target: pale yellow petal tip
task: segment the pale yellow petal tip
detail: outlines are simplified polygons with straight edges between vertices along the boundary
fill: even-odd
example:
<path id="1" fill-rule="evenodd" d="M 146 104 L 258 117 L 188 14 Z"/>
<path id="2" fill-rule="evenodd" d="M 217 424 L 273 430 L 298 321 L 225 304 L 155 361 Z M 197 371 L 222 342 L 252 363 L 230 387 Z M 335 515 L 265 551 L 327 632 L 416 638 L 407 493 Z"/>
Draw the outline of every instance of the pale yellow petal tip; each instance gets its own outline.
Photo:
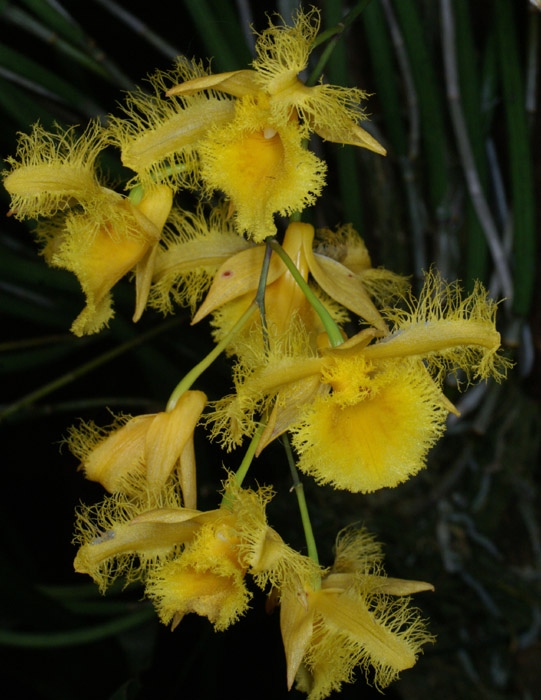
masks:
<path id="1" fill-rule="evenodd" d="M 435 588 L 433 584 L 426 582 L 420 581 L 381 577 L 381 581 L 376 589 L 378 593 L 385 593 L 396 596 L 409 596 L 417 593 L 431 591 L 429 592 L 434 592 Z"/>
<path id="2" fill-rule="evenodd" d="M 191 95 L 201 91 L 211 89 L 215 87 L 232 75 L 234 75 L 234 72 L 230 73 L 214 74 L 195 78 L 176 85 L 166 91 L 164 96 L 169 97 L 179 95 Z"/>
<path id="3" fill-rule="evenodd" d="M 367 131 L 356 125 L 354 132 L 355 140 L 357 145 L 371 151 L 383 156 L 387 156 L 387 150 Z"/>
<path id="4" fill-rule="evenodd" d="M 205 90 L 213 90 L 230 94 L 239 97 L 248 94 L 254 94 L 257 92 L 254 80 L 255 71 L 247 70 L 240 70 L 224 73 L 208 75 L 189 80 L 174 86 L 165 92 L 166 97 L 177 96 L 189 96 Z"/>
<path id="5" fill-rule="evenodd" d="M 351 119 L 344 120 L 344 125 L 332 125 L 323 123 L 319 124 L 315 128 L 316 133 L 325 140 L 333 142 L 361 147 L 383 156 L 387 156 L 387 150 L 367 131 L 359 126 Z"/>

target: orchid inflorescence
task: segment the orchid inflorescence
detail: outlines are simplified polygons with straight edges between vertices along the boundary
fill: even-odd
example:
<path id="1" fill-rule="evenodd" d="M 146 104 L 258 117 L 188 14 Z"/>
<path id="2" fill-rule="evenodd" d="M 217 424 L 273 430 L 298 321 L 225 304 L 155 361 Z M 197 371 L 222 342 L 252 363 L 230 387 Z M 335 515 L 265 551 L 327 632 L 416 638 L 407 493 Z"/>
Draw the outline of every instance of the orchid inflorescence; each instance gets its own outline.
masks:
<path id="1" fill-rule="evenodd" d="M 294 551 L 267 521 L 266 506 L 274 495 L 272 487 L 242 488 L 251 461 L 278 437 L 286 435 L 296 454 L 296 469 L 333 488 L 365 493 L 399 485 L 425 466 L 427 452 L 443 434 L 448 413 L 458 411 L 442 392 L 442 380 L 453 372 L 464 382 L 504 378 L 509 362 L 498 353 L 501 338 L 495 327 L 496 305 L 479 283 L 467 297 L 456 283 L 446 284 L 434 268 L 427 272 L 420 296 L 414 296 L 405 278 L 373 265 L 363 241 L 350 225 L 318 231 L 300 219 L 302 210 L 316 202 L 325 185 L 327 164 L 307 147 L 310 134 L 384 155 L 386 150 L 357 123 L 363 118 L 361 90 L 322 83 L 309 86 L 300 79 L 319 30 L 319 13 L 299 10 L 292 27 L 273 19 L 257 39 L 253 68 L 215 75 L 195 61 L 179 60 L 171 72 L 151 75 L 152 94 L 139 90 L 127 96 L 120 116 L 111 117 L 106 125 L 94 120 L 79 137 L 74 128 L 48 133 L 37 123 L 30 134 L 20 134 L 17 153 L 4 177 L 15 217 L 38 219 L 36 232 L 47 264 L 74 272 L 86 297 L 86 305 L 71 327 L 77 337 L 101 331 L 113 316 L 111 289 L 130 272 L 136 281 L 135 322 L 148 305 L 168 315 L 179 305 L 190 306 L 194 324 L 211 314 L 216 347 L 177 384 L 162 413 L 117 417 L 107 429 L 83 422 L 70 429 L 66 442 L 83 467 L 86 478 L 100 483 L 108 493 L 101 503 L 77 510 L 75 571 L 89 574 L 103 591 L 115 580 L 141 581 L 162 622 L 177 627 L 187 612 L 207 617 L 217 630 L 225 630 L 249 609 L 251 580 L 279 606 L 289 689 L 295 683 L 312 700 L 326 697 L 361 668 L 380 689 L 414 664 L 424 644 L 433 640 L 409 595 L 434 588 L 428 583 L 386 577 L 381 547 L 364 528 L 348 527 L 338 534 L 333 566 L 321 567 L 301 489 L 297 490 L 309 555 Z M 229 452 L 251 440 L 239 470 L 222 475 L 221 501 L 213 511 L 198 511 L 194 432 L 203 428 Z M 192 384 L 222 351 L 234 358 L 233 393 L 212 403 Z M 107 184 L 96 166 L 100 152 L 112 145 L 120 149 L 122 164 L 133 173 L 123 194 Z M 184 211 L 174 202 L 176 193 L 188 187 L 201 200 L 195 211 Z M 276 215 L 291 217 L 279 244 Z M 361 329 L 348 338 L 343 328 L 354 316 Z"/>

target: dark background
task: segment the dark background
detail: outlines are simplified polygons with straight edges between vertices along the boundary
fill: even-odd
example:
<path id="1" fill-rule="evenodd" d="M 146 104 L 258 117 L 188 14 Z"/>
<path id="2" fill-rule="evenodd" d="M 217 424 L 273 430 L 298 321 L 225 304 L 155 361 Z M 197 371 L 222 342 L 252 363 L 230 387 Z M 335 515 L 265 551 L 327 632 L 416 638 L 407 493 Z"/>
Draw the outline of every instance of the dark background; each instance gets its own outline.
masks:
<path id="1" fill-rule="evenodd" d="M 208 325 L 190 327 L 186 310 L 167 320 L 148 310 L 135 328 L 131 323 L 133 288 L 127 280 L 115 287 L 116 318 L 106 332 L 82 340 L 69 336 L 69 327 L 85 301 L 70 273 L 48 269 L 38 253 L 28 226 L 5 217 L 0 224 L 0 349 L 3 486 L 1 536 L 2 567 L 0 636 L 3 686 L 17 688 L 5 697 L 59 700 L 236 697 L 303 697 L 295 691 L 287 694 L 278 615 L 265 613 L 265 596 L 254 590 L 253 610 L 229 631 L 215 634 L 207 620 L 188 615 L 174 633 L 159 624 L 137 586 L 100 596 L 91 581 L 73 573 L 72 524 L 75 505 L 101 500 L 102 488 L 84 481 L 74 458 L 59 443 L 78 416 L 107 425 L 111 411 L 136 413 L 160 411 L 175 383 L 211 346 Z M 530 700 L 539 691 L 541 542 L 539 515 L 539 315 L 535 244 L 538 216 L 534 194 L 539 173 L 537 87 L 527 88 L 539 56 L 539 14 L 524 0 L 454 1 L 462 105 L 483 191 L 505 244 L 516 296 L 500 305 L 499 323 L 504 349 L 517 363 L 506 384 L 482 386 L 460 396 L 451 384 L 448 393 L 464 413 L 431 453 L 427 469 L 399 488 L 361 497 L 317 487 L 307 478 L 305 488 L 322 561 L 330 565 L 335 534 L 351 522 L 364 523 L 385 545 L 388 575 L 431 581 L 437 590 L 416 599 L 438 640 L 385 694 L 390 698 L 473 698 Z M 390 151 L 386 159 L 331 144 L 313 144 L 329 165 L 329 184 L 311 216 L 318 226 L 353 221 L 378 264 L 411 276 L 415 285 L 422 271 L 434 260 L 448 279 L 482 279 L 499 298 L 502 292 L 468 194 L 445 90 L 440 3 L 435 0 L 373 0 L 338 46 L 324 76 L 335 83 L 358 85 L 374 95 L 367 101 L 371 129 Z M 14 154 L 17 130 L 27 131 L 32 122 L 82 124 L 90 117 L 110 113 L 125 91 L 157 68 L 168 70 L 176 53 L 213 57 L 214 71 L 245 67 L 250 58 L 245 11 L 260 31 L 266 26 L 265 11 L 287 14 L 296 3 L 155 0 L 136 10 L 127 0 L 114 5 L 136 14 L 142 31 L 111 13 L 110 1 L 0 1 L 0 154 Z M 290 544 L 301 549 L 304 543 L 281 446 L 271 445 L 253 467 L 252 483 L 273 483 L 278 493 L 269 510 L 269 520 Z M 201 508 L 214 507 L 223 463 L 235 469 L 243 454 L 224 455 L 198 431 L 197 447 Z M 229 364 L 223 359 L 203 376 L 196 386 L 215 399 L 230 389 Z M 323 1 L 323 27 L 332 26 L 354 3 Z M 361 677 L 340 694 L 344 699 L 377 696 Z M 392 16 L 403 45 L 412 85 L 391 40 Z M 116 179 L 123 174 L 112 151 L 102 165 Z M 64 381 L 32 398 L 23 398 L 61 377 Z M 85 364 L 100 356 L 103 364 L 89 371 Z M 107 353 L 124 345 L 124 352 L 107 361 Z M 9 210 L 8 196 L 1 192 L 1 209 Z"/>

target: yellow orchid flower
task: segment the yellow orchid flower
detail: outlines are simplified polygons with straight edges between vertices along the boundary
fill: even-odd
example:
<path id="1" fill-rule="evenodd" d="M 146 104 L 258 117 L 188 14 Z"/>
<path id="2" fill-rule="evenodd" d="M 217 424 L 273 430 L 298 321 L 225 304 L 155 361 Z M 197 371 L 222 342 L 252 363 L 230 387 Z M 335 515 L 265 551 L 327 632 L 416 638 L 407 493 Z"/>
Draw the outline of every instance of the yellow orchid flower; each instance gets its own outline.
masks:
<path id="1" fill-rule="evenodd" d="M 297 114 L 310 131 L 314 131 L 323 138 L 334 142 L 359 146 L 383 155 L 387 152 L 371 135 L 356 124 L 363 116 L 360 104 L 366 95 L 360 89 L 323 84 L 307 87 L 298 76 L 307 66 L 312 45 L 319 31 L 320 21 L 319 11 L 314 8 L 310 12 L 298 11 L 293 26 L 271 24 L 258 37 L 256 44 L 257 56 L 253 63 L 253 70 L 242 70 L 193 78 L 168 89 L 167 96 L 191 96 L 203 91 L 223 92 L 241 100 L 247 97 L 259 99 L 264 98 L 270 112 L 270 120 L 276 123 L 275 128 L 284 126 Z"/>
<path id="2" fill-rule="evenodd" d="M 497 354 L 501 337 L 494 327 L 495 305 L 480 286 L 465 300 L 456 285 L 445 286 L 438 276 L 429 274 L 420 301 L 410 300 L 410 311 L 388 311 L 395 324 L 392 332 L 384 336 L 373 329 L 366 329 L 337 348 L 324 350 L 321 356 L 316 355 L 302 334 L 291 342 L 290 349 L 278 346 L 259 367 L 238 365 L 236 372 L 236 394 L 215 403 L 213 436 L 222 439 L 228 449 L 241 441 L 242 435 L 254 433 L 256 412 L 268 412 L 271 419 L 257 451 L 288 428 L 293 432 L 293 444 L 300 456 L 298 467 L 319 481 L 356 492 L 369 492 L 384 487 L 392 487 L 418 472 L 424 465 L 427 451 L 443 433 L 447 412 L 454 409 L 428 371 L 440 378 L 447 369 L 462 369 L 470 379 L 503 378 L 510 363 Z"/>
<path id="3" fill-rule="evenodd" d="M 183 496 L 184 505 L 189 508 L 196 508 L 196 477 L 193 435 L 195 427 L 206 404 L 206 395 L 199 391 L 186 391 L 171 411 L 117 419 L 115 423 L 107 429 L 100 429 L 93 422 L 81 424 L 71 428 L 66 441 L 70 450 L 81 462 L 86 476 L 89 480 L 99 482 L 110 492 L 134 493 L 134 477 L 143 474 L 148 489 L 159 492 L 173 473 L 178 474 Z"/>
<path id="4" fill-rule="evenodd" d="M 39 123 L 34 125 L 30 134 L 19 133 L 16 156 L 5 159 L 12 169 L 2 173 L 4 186 L 11 196 L 11 212 L 17 219 L 53 216 L 58 211 L 62 211 L 77 205 L 94 212 L 98 209 L 106 218 L 109 209 L 115 208 L 121 196 L 100 185 L 96 172 L 95 163 L 98 154 L 109 144 L 106 132 L 97 122 L 91 121 L 82 135 L 77 138 L 74 127 L 64 130 L 58 127 L 56 133 L 47 132 Z"/>
<path id="5" fill-rule="evenodd" d="M 122 163 L 137 174 L 128 185 L 139 183 L 145 188 L 151 187 L 158 182 L 167 182 L 174 190 L 180 186 L 191 186 L 197 181 L 198 165 L 197 147 L 212 126 L 228 124 L 234 118 L 234 102 L 222 94 L 211 91 L 185 99 L 163 100 L 164 94 L 173 81 L 197 79 L 207 73 L 197 62 L 188 63 L 185 59 L 180 59 L 170 73 L 158 71 L 148 79 L 155 94 L 149 94 L 141 89 L 128 93 L 125 104 L 121 106 L 125 117 L 110 116 L 108 131 L 110 140 L 120 147 Z"/>
<path id="6" fill-rule="evenodd" d="M 261 487 L 256 491 L 239 488 L 232 474 L 224 484 L 225 497 L 220 508 L 206 514 L 206 519 L 193 540 L 188 543 L 182 554 L 154 570 L 148 579 L 146 593 L 154 602 L 162 622 L 176 627 L 184 615 L 191 612 L 207 617 L 214 624 L 215 630 L 224 630 L 236 621 L 247 610 L 251 595 L 246 586 L 245 577 L 248 571 L 260 572 L 261 567 L 271 567 L 275 558 L 273 554 L 275 541 L 282 539 L 266 525 L 265 508 L 272 496 L 271 488 Z"/>
<path id="7" fill-rule="evenodd" d="M 172 311 L 172 301 L 189 304 L 193 310 L 204 289 L 211 287 L 191 322 L 196 323 L 212 313 L 216 341 L 220 340 L 243 314 L 253 300 L 258 287 L 265 250 L 265 246 L 250 244 L 236 235 L 223 208 L 213 209 L 208 223 L 200 210 L 196 215 L 173 212 L 170 219 L 173 228 L 164 232 L 165 244 L 157 253 L 149 304 L 164 312 Z M 388 332 L 387 325 L 368 294 L 384 301 L 401 292 L 407 284 L 404 278 L 382 269 L 373 269 L 363 242 L 350 226 L 336 233 L 323 231 L 316 245 L 314 228 L 308 224 L 293 222 L 286 230 L 282 246 L 296 265 L 305 281 L 312 277 L 325 295 L 324 303 L 338 324 L 348 319 L 343 306 L 383 332 Z M 313 339 L 324 330 L 321 321 L 292 276 L 276 254 L 272 253 L 267 278 L 265 297 L 266 320 L 272 337 L 278 337 L 289 330 L 294 317 L 300 320 Z M 240 352 L 250 334 L 254 343 L 253 322 L 233 341 L 230 351 Z"/>
<path id="8" fill-rule="evenodd" d="M 134 320 L 138 320 L 144 310 L 150 286 L 154 261 L 161 232 L 172 206 L 172 190 L 164 185 L 155 185 L 144 194 L 136 206 L 129 199 L 100 184 L 96 171 L 95 161 L 98 155 L 109 143 L 109 136 L 97 122 L 91 122 L 84 133 L 77 139 L 73 128 L 51 134 L 36 123 L 30 135 L 20 134 L 16 157 L 7 159 L 12 171 L 4 173 L 4 185 L 12 197 L 12 213 L 19 218 L 40 218 L 36 234 L 44 244 L 43 254 L 48 264 L 71 271 L 77 276 L 86 297 L 86 307 L 74 322 L 71 330 L 78 336 L 99 331 L 113 317 L 110 290 L 130 270 L 135 270 L 136 284 L 136 305 Z"/>
<path id="9" fill-rule="evenodd" d="M 322 578 L 320 587 L 314 587 L 311 582 L 297 578 L 290 579 L 280 592 L 281 628 L 287 663 L 287 680 L 289 690 L 297 678 L 297 689 L 308 693 L 308 700 L 321 700 L 341 688 L 342 683 L 351 682 L 355 668 L 359 667 L 368 674 L 373 669 L 373 680 L 377 688 L 383 688 L 396 678 L 400 672 L 414 665 L 423 644 L 434 641 L 433 637 L 426 631 L 418 611 L 410 607 L 409 594 L 434 589 L 429 583 L 387 578 L 383 572 L 381 552 L 371 536 L 364 531 L 349 531 L 338 537 L 334 567 Z"/>
<path id="10" fill-rule="evenodd" d="M 77 512 L 74 541 L 79 547 L 74 563 L 75 572 L 89 574 L 103 592 L 118 578 L 123 577 L 126 585 L 135 580 L 146 580 L 150 572 L 164 561 L 179 555 L 185 545 L 194 539 L 197 533 L 206 522 L 214 518 L 214 511 L 203 512 L 182 506 L 178 485 L 173 481 L 169 481 L 159 490 L 149 487 L 145 480 L 132 480 L 136 486 L 129 494 L 117 491 L 95 506 L 82 506 Z"/>
<path id="11" fill-rule="evenodd" d="M 273 217 L 275 213 L 288 215 L 313 203 L 324 185 L 325 165 L 313 154 L 303 149 L 302 142 L 310 131 L 316 131 L 323 139 L 365 147 L 383 155 L 385 151 L 378 142 L 356 123 L 362 116 L 360 102 L 365 95 L 360 90 L 322 84 L 308 88 L 297 76 L 306 68 L 312 44 L 319 30 L 319 14 L 316 9 L 308 13 L 298 11 L 294 26 L 270 25 L 258 38 L 256 43 L 257 57 L 253 63 L 253 69 L 197 77 L 174 86 L 167 91 L 167 96 L 188 99 L 203 92 L 224 93 L 235 96 L 235 116 L 229 124 L 216 123 L 198 146 L 201 163 L 201 176 L 208 190 L 222 190 L 230 200 L 235 213 L 238 230 L 258 242 L 275 232 Z"/>
<path id="12" fill-rule="evenodd" d="M 117 198 L 114 204 L 101 211 L 99 198 L 90 212 L 69 214 L 60 225 L 54 220 L 41 223 L 38 229 L 38 236 L 46 243 L 43 254 L 48 264 L 74 272 L 86 297 L 86 306 L 74 322 L 71 329 L 74 334 L 80 336 L 97 332 L 113 317 L 111 290 L 117 282 L 129 272 L 134 270 L 136 281 L 136 302 L 133 320 L 139 319 L 145 307 L 150 287 L 155 257 L 162 230 L 171 210 L 172 202 L 172 191 L 166 185 L 159 185 L 144 194 L 138 205 L 132 205 L 128 198 Z"/>
<path id="13" fill-rule="evenodd" d="M 118 576 L 123 576 L 126 582 L 141 579 L 146 583 L 146 594 L 152 599 L 162 622 L 176 627 L 184 615 L 191 612 L 207 617 L 218 631 L 224 629 L 236 621 L 247 609 L 251 595 L 246 587 L 245 576 L 249 570 L 257 577 L 264 570 L 276 570 L 276 560 L 283 558 L 282 550 L 286 548 L 281 539 L 266 523 L 265 508 L 272 495 L 270 488 L 263 487 L 256 491 L 238 488 L 233 474 L 224 484 L 226 497 L 219 508 L 204 512 L 181 506 L 177 484 L 173 480 L 157 491 L 143 481 L 137 482 L 138 489 L 130 494 L 117 492 L 95 507 L 83 507 L 78 512 L 75 542 L 80 545 L 74 564 L 76 572 L 90 574 L 103 592 Z M 282 551 L 276 553 L 277 543 L 281 543 Z"/>
<path id="14" fill-rule="evenodd" d="M 308 88 L 296 75 L 306 67 L 312 44 L 319 29 L 319 13 L 314 10 L 308 13 L 299 12 L 293 27 L 271 25 L 257 38 L 257 56 L 252 69 L 211 76 L 198 64 L 179 61 L 171 74 L 159 72 L 149 78 L 155 95 L 137 91 L 129 95 L 123 108 L 125 117 L 110 117 L 109 138 L 121 148 L 123 164 L 138 174 L 134 179 L 146 187 L 158 181 L 166 182 L 172 187 L 197 185 L 201 179 L 206 191 L 222 190 L 230 200 L 238 231 L 258 242 L 275 232 L 274 213 L 288 215 L 313 203 L 324 186 L 325 164 L 302 146 L 309 131 L 315 131 L 325 139 L 364 147 L 381 154 L 386 154 L 378 142 L 357 124 L 362 115 L 360 103 L 364 96 L 360 90 L 322 84 Z M 164 102 L 163 93 L 173 99 Z"/>

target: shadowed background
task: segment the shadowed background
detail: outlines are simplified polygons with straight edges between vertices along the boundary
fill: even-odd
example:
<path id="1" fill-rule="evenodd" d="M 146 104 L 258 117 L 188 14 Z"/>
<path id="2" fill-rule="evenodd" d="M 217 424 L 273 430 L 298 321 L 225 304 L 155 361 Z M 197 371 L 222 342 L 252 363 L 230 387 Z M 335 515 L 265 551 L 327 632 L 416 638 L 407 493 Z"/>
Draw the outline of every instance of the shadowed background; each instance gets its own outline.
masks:
<path id="1" fill-rule="evenodd" d="M 384 694 L 390 698 L 533 699 L 541 682 L 539 667 L 541 616 L 541 533 L 539 511 L 540 314 L 535 235 L 539 216 L 534 194 L 539 176 L 538 62 L 540 13 L 525 0 L 376 0 L 360 2 L 320 1 L 323 29 L 337 24 L 353 6 L 366 6 L 352 27 L 338 40 L 323 79 L 368 91 L 366 126 L 389 151 L 386 159 L 365 151 L 315 141 L 312 147 L 329 162 L 329 182 L 317 206 L 305 215 L 318 227 L 353 222 L 372 254 L 373 263 L 410 276 L 415 287 L 433 261 L 448 280 L 459 278 L 468 290 L 480 278 L 502 302 L 497 319 L 506 351 L 517 364 L 503 385 L 489 383 L 459 395 L 450 384 L 449 395 L 463 413 L 429 456 L 427 469 L 401 487 L 366 496 L 339 493 L 303 480 L 322 562 L 330 564 L 335 533 L 351 522 L 364 523 L 385 545 L 387 574 L 433 582 L 437 592 L 416 597 L 439 641 Z M 2 217 L 0 227 L 0 352 L 3 473 L 1 615 L 0 628 L 5 685 L 16 684 L 16 697 L 59 700 L 217 697 L 227 691 L 238 697 L 303 698 L 296 690 L 287 695 L 278 615 L 265 613 L 265 596 L 255 592 L 252 611 L 227 632 L 215 634 L 207 620 L 188 615 L 173 634 L 159 623 L 138 587 L 115 588 L 103 599 L 90 580 L 73 572 L 72 524 L 75 505 L 100 500 L 103 488 L 85 481 L 68 451 L 59 452 L 61 438 L 77 417 L 110 423 L 109 410 L 136 413 L 160 411 L 176 382 L 211 346 L 208 324 L 191 327 L 185 309 L 166 320 L 150 309 L 132 326 L 133 288 L 126 279 L 114 289 L 116 316 L 106 332 L 78 340 L 68 329 L 85 301 L 71 274 L 45 267 L 27 225 Z M 258 3 L 247 0 L 155 0 L 136 13 L 129 0 L 0 0 L 0 156 L 14 155 L 17 130 L 28 132 L 31 123 L 76 125 L 113 111 L 122 94 L 158 68 L 167 71 L 176 55 L 211 57 L 214 72 L 246 67 L 254 51 L 250 22 L 260 31 L 268 25 L 264 13 L 278 11 L 288 20 L 297 2 Z M 281 446 L 274 443 L 251 468 L 250 479 L 274 484 L 278 493 L 268 512 L 271 523 L 293 547 L 303 548 L 303 536 Z M 223 464 L 236 469 L 243 451 L 225 456 L 198 431 L 197 450 L 201 508 L 214 507 Z M 215 399 L 230 390 L 229 363 L 217 362 L 196 385 Z M 119 182 L 124 174 L 114 151 L 105 153 L 100 166 Z M 377 696 L 361 677 L 340 694 L 345 698 Z M 0 203 L 6 213 L 10 202 L 2 189 Z"/>

